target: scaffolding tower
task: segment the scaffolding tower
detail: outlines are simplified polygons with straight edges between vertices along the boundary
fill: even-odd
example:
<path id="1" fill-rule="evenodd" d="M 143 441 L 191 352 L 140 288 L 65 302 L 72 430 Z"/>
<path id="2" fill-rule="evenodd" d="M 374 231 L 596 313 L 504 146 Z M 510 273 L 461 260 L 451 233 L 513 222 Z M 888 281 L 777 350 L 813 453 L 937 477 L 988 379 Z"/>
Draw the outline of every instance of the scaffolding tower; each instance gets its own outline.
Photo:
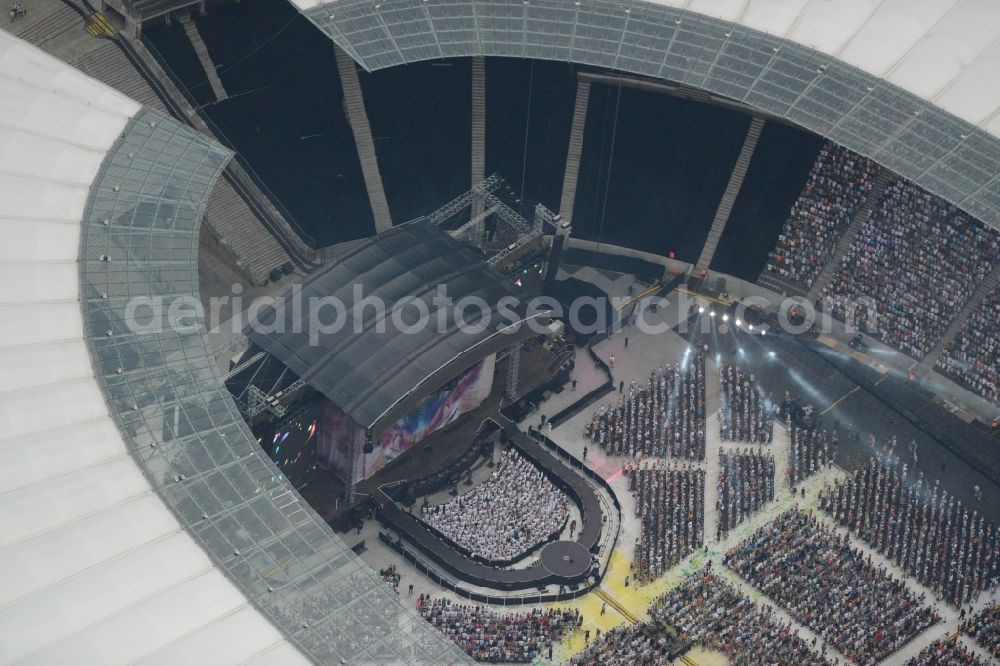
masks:
<path id="1" fill-rule="evenodd" d="M 497 268 L 503 268 L 540 244 L 544 236 L 545 224 L 553 224 L 560 218 L 541 204 L 536 205 L 533 218 L 530 222 L 504 202 L 496 193 L 503 185 L 503 179 L 493 174 L 429 215 L 418 218 L 409 223 L 422 222 L 434 224 L 445 229 L 451 235 L 478 248 L 488 256 L 486 263 Z"/>

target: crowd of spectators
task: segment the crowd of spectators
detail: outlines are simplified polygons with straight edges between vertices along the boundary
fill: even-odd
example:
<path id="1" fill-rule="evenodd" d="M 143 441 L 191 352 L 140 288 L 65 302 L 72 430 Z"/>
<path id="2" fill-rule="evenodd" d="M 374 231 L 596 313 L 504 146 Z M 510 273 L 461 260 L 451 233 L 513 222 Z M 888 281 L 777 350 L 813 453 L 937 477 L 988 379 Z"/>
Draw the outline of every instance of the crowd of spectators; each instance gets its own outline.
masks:
<path id="1" fill-rule="evenodd" d="M 476 661 L 492 663 L 531 663 L 540 658 L 551 658 L 552 645 L 581 624 L 582 618 L 576 609 L 533 609 L 523 612 L 500 612 L 480 605 L 452 603 L 448 598 L 435 599 L 421 594 L 416 603 L 418 611 L 423 618 L 445 634 Z"/>
<path id="2" fill-rule="evenodd" d="M 775 474 L 774 459 L 771 453 L 758 453 L 751 451 L 731 451 L 719 450 L 720 475 L 718 485 L 719 497 L 717 504 L 719 519 L 717 530 L 717 539 L 759 510 L 768 502 L 773 501 L 775 496 Z"/>
<path id="3" fill-rule="evenodd" d="M 773 437 L 773 404 L 757 383 L 754 376 L 746 374 L 738 366 L 726 363 L 720 367 L 721 404 L 719 411 L 720 434 L 723 441 L 735 441 L 762 444 L 770 444 Z"/>
<path id="4" fill-rule="evenodd" d="M 513 449 L 507 449 L 488 480 L 478 485 L 466 494 L 442 504 L 422 507 L 422 517 L 426 523 L 474 556 L 490 561 L 510 561 L 562 531 L 569 514 L 569 504 L 566 495 L 553 484 L 540 469 Z"/>
<path id="5" fill-rule="evenodd" d="M 672 666 L 668 657 L 665 649 L 658 639 L 654 628 L 649 622 L 633 625 L 625 623 L 609 630 L 572 657 L 567 664 L 571 666 Z"/>
<path id="6" fill-rule="evenodd" d="M 635 495 L 635 512 L 641 523 L 640 535 L 637 540 L 634 561 L 634 572 L 639 581 L 648 581 L 656 578 L 704 543 L 704 517 L 705 471 L 690 464 L 665 463 L 661 460 L 652 463 L 646 462 L 637 467 L 626 467 L 629 488 Z"/>
<path id="7" fill-rule="evenodd" d="M 930 644 L 906 662 L 905 666 L 988 666 L 972 653 L 968 651 L 956 641 L 950 640 L 939 640 Z"/>
<path id="8" fill-rule="evenodd" d="M 838 441 L 836 436 L 830 436 L 827 431 L 813 428 L 807 428 L 796 425 L 789 418 L 787 425 L 790 441 L 790 447 L 787 474 L 792 487 L 826 467 L 833 461 Z"/>
<path id="9" fill-rule="evenodd" d="M 937 481 L 930 485 L 919 472 L 914 479 L 895 459 L 884 460 L 873 458 L 870 463 L 842 482 L 821 491 L 820 506 L 840 524 L 848 528 L 898 566 L 955 607 L 971 601 L 983 590 L 995 586 L 1000 580 L 1000 530 L 985 521 L 985 517 L 962 506 L 941 489 Z"/>
<path id="10" fill-rule="evenodd" d="M 931 350 L 977 286 L 990 272 L 992 263 L 1000 253 L 1000 235 L 974 220 L 950 204 L 905 181 L 895 180 L 886 190 L 869 219 L 863 224 L 857 238 L 843 258 L 835 276 L 824 292 L 824 307 L 830 306 L 835 316 L 854 320 L 860 329 L 913 357 L 921 358 Z M 875 309 L 873 314 L 865 304 L 854 310 L 853 304 L 871 299 Z"/>
<path id="11" fill-rule="evenodd" d="M 958 335 L 939 358 L 936 363 L 938 369 L 959 384 L 994 403 L 1000 402 L 1000 318 L 1000 292 L 995 292 L 987 295 L 982 304 L 975 310 Z"/>
<path id="12" fill-rule="evenodd" d="M 938 621 L 938 616 L 925 605 L 923 596 L 913 597 L 903 582 L 890 576 L 884 566 L 877 566 L 851 545 L 849 539 L 841 537 L 809 515 L 794 507 L 725 554 L 725 563 L 852 661 L 865 666 L 881 661 Z"/>
<path id="13" fill-rule="evenodd" d="M 829 666 L 830 662 L 819 654 L 821 648 L 799 637 L 794 626 L 777 618 L 769 607 L 759 607 L 742 595 L 730 583 L 712 573 L 710 564 L 664 595 L 654 599 L 649 608 L 650 621 L 640 625 L 623 626 L 606 633 L 570 661 L 575 666 L 601 666 L 668 665 L 664 644 L 657 638 L 665 635 L 663 626 L 677 629 L 681 641 L 723 652 L 733 666 L 757 666 L 763 663 L 779 664 L 783 666 Z"/>
<path id="14" fill-rule="evenodd" d="M 586 435 L 611 455 L 631 457 L 668 456 L 701 461 L 705 459 L 706 439 L 705 416 L 705 355 L 700 352 L 691 352 L 677 365 L 652 371 L 646 386 L 631 384 L 615 406 L 609 408 L 604 404 L 586 427 Z"/>
<path id="15" fill-rule="evenodd" d="M 967 620 L 960 628 L 961 632 L 973 637 L 976 641 L 980 645 L 999 661 L 1000 659 L 1000 602 L 987 608 Z"/>
<path id="16" fill-rule="evenodd" d="M 798 283 L 808 289 L 833 253 L 846 227 L 871 190 L 877 177 L 878 167 L 872 161 L 828 142 L 821 150 L 809 174 L 805 187 L 794 204 L 774 250 L 770 253 L 766 270 L 792 282 Z"/>

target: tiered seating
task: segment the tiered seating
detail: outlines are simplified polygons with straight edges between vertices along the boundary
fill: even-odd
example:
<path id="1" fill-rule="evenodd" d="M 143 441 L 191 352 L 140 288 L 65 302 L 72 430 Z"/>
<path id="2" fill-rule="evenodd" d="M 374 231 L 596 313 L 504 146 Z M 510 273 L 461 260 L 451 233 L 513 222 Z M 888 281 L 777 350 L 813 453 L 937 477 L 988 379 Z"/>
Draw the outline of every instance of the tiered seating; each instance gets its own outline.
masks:
<path id="1" fill-rule="evenodd" d="M 944 201 L 907 182 L 897 180 L 888 187 L 872 215 L 865 223 L 823 295 L 836 317 L 854 319 L 860 329 L 914 357 L 921 358 L 932 349 L 979 283 L 990 273 L 992 263 L 1000 252 L 1000 236 Z M 871 313 L 864 299 L 869 299 L 877 312 Z"/>
<path id="2" fill-rule="evenodd" d="M 864 201 L 874 183 L 878 168 L 872 161 L 828 142 L 821 150 L 811 170 L 805 186 L 792 208 L 775 248 L 769 255 L 766 271 L 790 282 L 798 283 L 809 288 L 833 253 L 841 236 L 857 209 Z"/>
<path id="3" fill-rule="evenodd" d="M 954 381 L 992 402 L 1000 402 L 1000 291 L 988 295 L 981 305 L 974 311 L 962 330 L 936 362 L 936 367 Z"/>

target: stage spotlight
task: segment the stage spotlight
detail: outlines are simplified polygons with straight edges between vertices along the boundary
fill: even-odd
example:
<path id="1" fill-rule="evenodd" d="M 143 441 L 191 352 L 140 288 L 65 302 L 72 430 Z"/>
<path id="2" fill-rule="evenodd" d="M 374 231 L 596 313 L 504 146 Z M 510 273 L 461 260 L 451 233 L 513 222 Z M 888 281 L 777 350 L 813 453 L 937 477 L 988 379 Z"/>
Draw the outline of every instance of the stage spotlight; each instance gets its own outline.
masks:
<path id="1" fill-rule="evenodd" d="M 748 327 L 749 330 L 752 331 L 754 330 L 754 327 L 751 323 Z"/>
<path id="2" fill-rule="evenodd" d="M 766 334 L 766 330 L 762 330 L 761 332 L 761 336 L 767 335 Z"/>
<path id="3" fill-rule="evenodd" d="M 717 314 L 713 311 L 710 311 L 709 315 L 714 318 L 716 315 Z"/>
<path id="4" fill-rule="evenodd" d="M 776 355 L 775 351 L 771 350 L 773 351 L 769 351 L 769 356 L 772 358 L 774 358 Z"/>
<path id="5" fill-rule="evenodd" d="M 699 314 L 703 314 L 704 312 L 704 308 L 703 306 L 699 306 L 698 311 Z"/>
<path id="6" fill-rule="evenodd" d="M 729 318 L 728 314 L 723 314 L 722 319 L 723 322 L 728 322 Z"/>
<path id="7" fill-rule="evenodd" d="M 738 351 L 741 355 L 745 355 L 745 351 L 741 346 Z"/>
<path id="8" fill-rule="evenodd" d="M 737 318 L 735 322 L 735 324 L 738 328 L 739 327 L 742 325 L 742 321 L 741 320 Z"/>

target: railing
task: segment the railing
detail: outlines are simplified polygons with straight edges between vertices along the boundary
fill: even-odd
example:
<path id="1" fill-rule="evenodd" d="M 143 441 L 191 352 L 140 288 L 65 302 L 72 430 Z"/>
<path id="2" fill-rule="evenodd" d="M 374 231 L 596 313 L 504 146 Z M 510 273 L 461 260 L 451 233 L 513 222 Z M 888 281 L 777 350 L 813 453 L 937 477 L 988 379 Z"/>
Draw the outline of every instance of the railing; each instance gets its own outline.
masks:
<path id="1" fill-rule="evenodd" d="M 614 535 L 609 547 L 609 551 L 614 548 L 620 535 L 621 525 L 621 505 L 614 491 L 605 479 L 588 467 L 571 453 L 561 447 L 538 431 L 533 431 L 532 436 L 544 446 L 550 449 L 555 456 L 562 459 L 571 466 L 581 472 L 597 485 L 610 497 L 618 518 Z M 598 585 L 605 575 L 610 564 L 610 557 L 609 557 L 598 577 Z M 604 503 L 605 499 L 598 494 L 599 499 Z"/>
<path id="2" fill-rule="evenodd" d="M 394 539 L 380 529 L 378 538 L 393 550 L 399 553 L 419 570 L 438 585 L 453 592 L 459 596 L 480 603 L 505 606 L 535 605 L 543 603 L 568 601 L 583 596 L 599 586 L 599 580 L 565 592 L 560 591 L 556 593 L 543 593 L 515 596 L 496 596 L 474 592 L 463 587 L 457 582 L 446 576 L 416 553 L 405 546 L 399 538 Z"/>

